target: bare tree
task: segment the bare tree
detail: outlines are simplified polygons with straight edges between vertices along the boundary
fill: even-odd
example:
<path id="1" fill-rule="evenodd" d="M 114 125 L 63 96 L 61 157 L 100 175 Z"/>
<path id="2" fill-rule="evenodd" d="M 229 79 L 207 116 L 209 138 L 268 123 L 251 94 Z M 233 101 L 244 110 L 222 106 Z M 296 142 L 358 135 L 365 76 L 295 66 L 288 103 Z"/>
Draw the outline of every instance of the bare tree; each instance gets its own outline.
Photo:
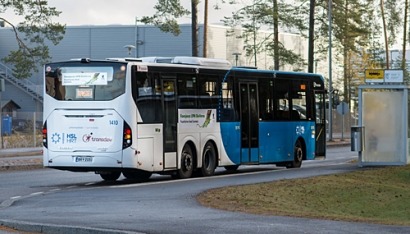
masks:
<path id="1" fill-rule="evenodd" d="M 42 64 L 48 61 L 50 58 L 48 47 L 45 41 L 50 41 L 55 45 L 61 41 L 65 32 L 65 26 L 52 21 L 52 17 L 57 17 L 61 13 L 54 8 L 47 5 L 47 1 L 35 1 L 31 0 L 23 1 L 16 1 L 0 0 L 0 13 L 10 10 L 14 11 L 17 15 L 25 17 L 23 21 L 19 23 L 14 23 L 2 16 L 0 16 L 0 20 L 11 26 L 19 49 L 11 51 L 9 55 L 2 59 L 6 63 L 14 65 L 13 74 L 16 78 L 26 78 L 30 77 L 33 71 L 37 71 L 38 64 Z"/>

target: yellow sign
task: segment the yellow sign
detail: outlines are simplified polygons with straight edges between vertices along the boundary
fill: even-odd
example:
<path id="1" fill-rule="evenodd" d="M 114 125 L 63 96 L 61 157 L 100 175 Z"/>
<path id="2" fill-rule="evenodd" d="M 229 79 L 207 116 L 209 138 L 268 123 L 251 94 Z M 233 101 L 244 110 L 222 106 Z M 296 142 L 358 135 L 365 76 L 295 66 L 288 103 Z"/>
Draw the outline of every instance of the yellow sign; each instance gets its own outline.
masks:
<path id="1" fill-rule="evenodd" d="M 383 82 L 384 80 L 384 69 L 367 69 L 366 68 L 365 73 L 366 82 Z"/>
<path id="2" fill-rule="evenodd" d="M 365 72 L 365 77 L 368 79 L 383 79 L 384 77 L 384 70 L 382 69 L 366 69 Z"/>

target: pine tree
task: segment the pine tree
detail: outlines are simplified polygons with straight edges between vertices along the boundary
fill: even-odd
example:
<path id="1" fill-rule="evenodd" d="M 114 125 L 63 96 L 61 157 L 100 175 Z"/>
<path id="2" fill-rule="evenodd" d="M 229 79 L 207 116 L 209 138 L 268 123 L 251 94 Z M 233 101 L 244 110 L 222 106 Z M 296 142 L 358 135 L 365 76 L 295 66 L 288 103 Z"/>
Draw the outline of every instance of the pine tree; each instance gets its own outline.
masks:
<path id="1" fill-rule="evenodd" d="M 300 69 L 305 63 L 301 56 L 285 48 L 283 44 L 279 41 L 279 27 L 292 31 L 305 32 L 308 28 L 305 22 L 304 24 L 306 15 L 301 11 L 301 8 L 297 8 L 283 0 L 269 0 L 255 0 L 250 4 L 244 6 L 235 12 L 230 17 L 226 17 L 223 21 L 226 26 L 229 26 L 233 29 L 239 26 L 243 29 L 242 35 L 240 37 L 244 38 L 246 56 L 252 58 L 256 67 L 257 65 L 257 55 L 262 51 L 267 51 L 272 57 L 274 61 L 274 65 L 273 69 L 277 70 L 282 66 L 288 64 L 292 64 L 296 69 Z M 263 29 L 265 29 L 271 32 L 264 38 L 258 38 L 258 32 Z M 236 2 L 232 0 L 231 4 Z"/>

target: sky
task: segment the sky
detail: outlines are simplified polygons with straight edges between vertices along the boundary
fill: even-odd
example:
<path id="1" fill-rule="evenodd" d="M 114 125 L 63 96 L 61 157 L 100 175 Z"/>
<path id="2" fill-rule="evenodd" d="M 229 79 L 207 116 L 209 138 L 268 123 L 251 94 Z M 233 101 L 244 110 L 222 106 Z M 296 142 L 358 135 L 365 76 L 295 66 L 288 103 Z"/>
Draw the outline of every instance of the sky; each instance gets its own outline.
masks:
<path id="1" fill-rule="evenodd" d="M 48 5 L 51 6 L 56 7 L 57 10 L 62 11 L 59 18 L 54 20 L 60 23 L 65 24 L 68 26 L 89 25 L 134 25 L 136 17 L 140 18 L 144 16 L 150 16 L 155 13 L 154 6 L 157 1 L 155 0 L 113 0 L 109 1 L 93 0 L 72 0 L 68 1 L 60 0 L 48 0 Z M 233 11 L 239 7 L 236 7 L 225 4 L 220 4 L 221 0 L 209 0 L 209 13 L 208 22 L 212 24 L 220 23 L 224 16 L 230 16 Z M 19 20 L 12 11 L 8 11 L 1 15 L 14 24 L 17 24 Z M 203 0 L 199 3 L 199 23 L 203 23 L 203 15 L 204 11 Z M 191 6 L 191 0 L 180 0 L 182 5 L 190 11 Z M 190 17 L 187 16 L 179 20 L 180 23 L 190 23 Z M 215 10 L 213 6 L 219 2 L 220 10 Z M 242 0 L 245 2 L 249 0 Z"/>

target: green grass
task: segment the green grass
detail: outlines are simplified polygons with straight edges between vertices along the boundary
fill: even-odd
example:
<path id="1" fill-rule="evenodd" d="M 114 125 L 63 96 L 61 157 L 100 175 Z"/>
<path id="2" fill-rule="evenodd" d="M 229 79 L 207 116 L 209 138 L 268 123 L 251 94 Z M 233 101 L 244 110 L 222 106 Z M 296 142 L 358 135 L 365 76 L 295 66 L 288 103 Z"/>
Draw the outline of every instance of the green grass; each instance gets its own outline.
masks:
<path id="1" fill-rule="evenodd" d="M 219 209 L 263 215 L 275 215 L 314 218 L 375 223 L 397 225 L 410 225 L 410 166 L 363 169 L 350 173 L 315 177 L 302 179 L 286 180 L 251 185 L 235 186 L 210 190 L 198 195 L 197 199 L 202 205 Z"/>

